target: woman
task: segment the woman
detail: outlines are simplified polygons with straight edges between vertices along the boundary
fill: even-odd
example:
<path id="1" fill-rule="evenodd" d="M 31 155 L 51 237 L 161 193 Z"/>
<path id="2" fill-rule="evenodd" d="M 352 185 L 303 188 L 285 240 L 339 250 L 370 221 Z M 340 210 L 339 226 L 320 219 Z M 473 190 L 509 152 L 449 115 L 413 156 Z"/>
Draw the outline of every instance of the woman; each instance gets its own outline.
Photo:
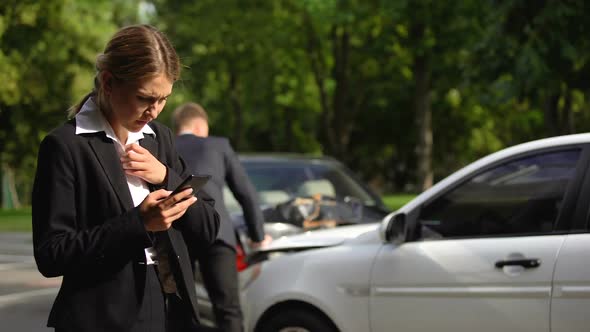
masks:
<path id="1" fill-rule="evenodd" d="M 194 198 L 190 188 L 171 196 L 171 192 L 186 174 L 184 164 L 175 152 L 172 135 L 169 129 L 154 121 L 162 110 L 181 71 L 178 56 L 168 40 L 162 33 L 147 25 L 125 27 L 114 35 L 96 62 L 97 73 L 94 90 L 72 109 L 73 118 L 47 135 L 41 143 L 33 192 L 33 234 L 35 258 L 40 272 L 47 277 L 63 276 L 62 284 L 50 314 L 48 325 L 59 331 L 146 331 L 161 332 L 198 330 L 198 320 L 190 259 L 213 242 L 218 232 L 219 220 L 211 199 L 200 194 Z"/>

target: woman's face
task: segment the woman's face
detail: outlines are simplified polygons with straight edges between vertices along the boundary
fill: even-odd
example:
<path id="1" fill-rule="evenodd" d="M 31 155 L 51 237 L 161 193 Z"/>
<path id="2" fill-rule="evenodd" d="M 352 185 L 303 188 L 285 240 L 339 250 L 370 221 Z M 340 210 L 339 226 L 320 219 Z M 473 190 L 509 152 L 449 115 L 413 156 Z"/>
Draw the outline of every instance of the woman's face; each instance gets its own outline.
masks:
<path id="1" fill-rule="evenodd" d="M 111 112 L 107 116 L 108 120 L 120 140 L 122 138 L 120 134 L 125 129 L 130 132 L 138 132 L 149 122 L 156 119 L 165 106 L 166 102 L 172 91 L 173 83 L 163 74 L 157 76 L 146 78 L 136 82 L 126 82 L 117 80 L 111 77 L 111 85 L 107 84 L 108 99 L 111 107 Z M 124 138 L 126 142 L 126 133 Z"/>

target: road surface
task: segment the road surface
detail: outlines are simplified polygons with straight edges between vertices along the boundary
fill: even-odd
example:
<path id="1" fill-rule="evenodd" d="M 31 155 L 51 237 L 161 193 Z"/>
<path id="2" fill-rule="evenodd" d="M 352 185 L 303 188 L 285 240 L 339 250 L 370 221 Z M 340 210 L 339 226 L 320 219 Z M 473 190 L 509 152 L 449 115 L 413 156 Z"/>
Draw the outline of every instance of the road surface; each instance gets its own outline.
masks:
<path id="1" fill-rule="evenodd" d="M 1 330 L 8 332 L 49 332 L 54 330 L 46 327 L 47 317 L 62 278 L 45 278 L 37 271 L 33 257 L 31 233 L 0 233 L 0 320 L 2 326 Z"/>

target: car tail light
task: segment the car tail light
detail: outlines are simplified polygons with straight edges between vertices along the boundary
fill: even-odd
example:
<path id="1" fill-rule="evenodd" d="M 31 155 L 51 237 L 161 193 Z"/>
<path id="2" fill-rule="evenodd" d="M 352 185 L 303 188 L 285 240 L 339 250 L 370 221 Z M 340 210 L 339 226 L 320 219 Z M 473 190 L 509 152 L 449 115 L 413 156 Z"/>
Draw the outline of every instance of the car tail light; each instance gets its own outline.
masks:
<path id="1" fill-rule="evenodd" d="M 236 245 L 236 261 L 237 271 L 240 272 L 248 268 L 248 264 L 246 261 L 246 255 L 241 245 L 237 244 L 239 245 Z"/>
<path id="2" fill-rule="evenodd" d="M 257 279 L 260 274 L 261 270 L 261 264 L 257 263 L 250 264 L 247 260 L 247 256 L 242 245 L 238 243 L 236 246 L 236 264 L 239 275 L 238 277 L 240 281 L 241 289 L 247 288 L 253 281 Z"/>

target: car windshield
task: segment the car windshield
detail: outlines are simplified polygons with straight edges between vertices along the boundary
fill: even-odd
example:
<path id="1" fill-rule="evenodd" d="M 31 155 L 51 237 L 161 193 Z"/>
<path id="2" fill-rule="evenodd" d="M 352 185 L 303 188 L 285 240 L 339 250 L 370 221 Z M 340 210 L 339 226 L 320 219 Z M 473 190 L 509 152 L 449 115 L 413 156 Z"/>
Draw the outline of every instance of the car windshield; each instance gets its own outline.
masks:
<path id="1" fill-rule="evenodd" d="M 349 199 L 355 199 L 367 206 L 373 206 L 377 205 L 371 194 L 338 163 L 315 160 L 287 160 L 264 161 L 244 160 L 242 162 L 259 195 L 261 203 L 267 205 L 275 205 L 289 200 L 294 197 L 305 197 L 318 194 L 342 200 Z M 227 188 L 225 189 L 224 196 L 228 209 L 239 212 L 239 206 Z"/>

